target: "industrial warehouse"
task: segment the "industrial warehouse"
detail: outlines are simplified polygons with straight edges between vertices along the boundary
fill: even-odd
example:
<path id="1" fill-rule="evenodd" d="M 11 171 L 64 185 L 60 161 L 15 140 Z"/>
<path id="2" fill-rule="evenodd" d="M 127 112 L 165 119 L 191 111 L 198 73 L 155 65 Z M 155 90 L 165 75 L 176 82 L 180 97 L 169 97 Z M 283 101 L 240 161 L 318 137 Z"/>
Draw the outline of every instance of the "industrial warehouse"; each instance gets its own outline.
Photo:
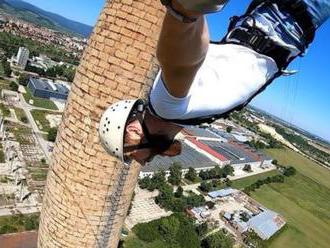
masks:
<path id="1" fill-rule="evenodd" d="M 165 157 L 157 156 L 143 167 L 140 173 L 140 178 L 151 176 L 160 169 L 165 170 L 166 174 L 169 175 L 169 169 L 173 163 L 181 164 L 183 176 L 188 170 L 190 166 L 198 172 L 205 170 L 210 170 L 216 166 L 222 167 L 226 165 L 231 165 L 235 170 L 235 175 L 240 175 L 245 165 L 248 164 L 255 169 L 268 169 L 273 167 L 271 158 L 238 141 L 234 136 L 219 130 L 216 133 L 207 129 L 195 127 L 190 127 L 184 129 L 181 133 L 184 140 L 182 143 L 182 150 L 181 155 L 174 157 Z"/>
<path id="2" fill-rule="evenodd" d="M 40 79 L 32 77 L 30 77 L 29 82 L 27 86 L 31 91 L 33 95 L 33 96 L 37 97 L 50 99 L 51 98 L 66 100 L 70 91 L 70 90 L 66 84 L 53 82 L 52 80 L 46 79 Z"/>

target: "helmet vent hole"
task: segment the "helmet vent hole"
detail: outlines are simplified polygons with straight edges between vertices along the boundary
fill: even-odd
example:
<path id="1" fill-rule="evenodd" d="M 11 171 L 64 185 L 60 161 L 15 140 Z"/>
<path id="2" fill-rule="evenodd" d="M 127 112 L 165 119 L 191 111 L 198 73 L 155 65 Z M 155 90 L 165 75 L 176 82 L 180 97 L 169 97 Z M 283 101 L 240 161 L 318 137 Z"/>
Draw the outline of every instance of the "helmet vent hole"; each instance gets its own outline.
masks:
<path id="1" fill-rule="evenodd" d="M 109 132 L 109 129 L 107 127 L 106 131 Z"/>
<path id="2" fill-rule="evenodd" d="M 104 127 L 106 127 L 106 124 L 104 124 Z"/>
<path id="3" fill-rule="evenodd" d="M 119 129 L 122 127 L 118 126 L 118 130 Z"/>
<path id="4" fill-rule="evenodd" d="M 110 121 L 108 121 L 108 124 L 110 124 Z"/>
<path id="5" fill-rule="evenodd" d="M 117 149 L 116 147 L 116 151 L 119 151 L 118 147 Z"/>
<path id="6" fill-rule="evenodd" d="M 106 121 L 108 121 L 108 117 L 106 117 Z"/>

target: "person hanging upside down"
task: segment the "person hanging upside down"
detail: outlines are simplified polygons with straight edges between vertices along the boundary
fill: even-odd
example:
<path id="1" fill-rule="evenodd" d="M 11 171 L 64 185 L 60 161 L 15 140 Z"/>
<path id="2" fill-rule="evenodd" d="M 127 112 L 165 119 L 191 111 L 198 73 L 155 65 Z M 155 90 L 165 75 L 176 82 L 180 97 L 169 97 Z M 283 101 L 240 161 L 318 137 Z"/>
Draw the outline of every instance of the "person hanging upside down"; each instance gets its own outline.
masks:
<path id="1" fill-rule="evenodd" d="M 219 11 L 227 4 L 228 0 L 161 0 L 167 9 L 158 43 L 157 56 L 161 69 L 149 94 L 148 105 L 141 100 L 133 100 L 121 101 L 111 106 L 102 116 L 99 130 L 102 144 L 110 154 L 120 159 L 127 165 L 133 158 L 142 164 L 151 160 L 155 155 L 174 156 L 181 154 L 181 143 L 174 138 L 182 129 L 184 125 L 195 125 L 212 122 L 219 118 L 225 117 L 234 110 L 240 110 L 277 78 L 288 73 L 286 69 L 294 59 L 304 54 L 314 38 L 316 30 L 330 17 L 330 0 L 271 0 L 265 1 L 253 0 L 244 15 L 231 18 L 228 32 L 220 42 L 210 44 L 207 23 L 204 15 L 211 12 Z"/>

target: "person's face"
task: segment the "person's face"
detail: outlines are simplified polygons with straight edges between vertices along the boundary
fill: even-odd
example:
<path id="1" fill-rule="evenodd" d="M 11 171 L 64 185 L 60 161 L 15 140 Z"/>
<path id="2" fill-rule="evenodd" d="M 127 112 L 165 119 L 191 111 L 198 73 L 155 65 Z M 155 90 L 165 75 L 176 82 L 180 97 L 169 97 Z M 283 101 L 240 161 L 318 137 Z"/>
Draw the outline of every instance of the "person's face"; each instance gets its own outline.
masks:
<path id="1" fill-rule="evenodd" d="M 127 125 L 126 130 L 124 142 L 125 142 L 125 146 L 136 146 L 141 144 L 145 142 L 147 142 L 144 135 L 142 126 L 138 120 L 134 120 Z M 149 148 L 145 148 L 139 149 L 140 148 L 132 150 L 126 151 L 124 149 L 124 155 L 128 157 L 134 159 L 139 162 L 139 163 L 144 164 L 152 154 L 152 150 Z"/>
<path id="2" fill-rule="evenodd" d="M 145 136 L 143 130 L 141 123 L 137 119 L 130 122 L 129 123 L 126 128 L 125 137 L 124 141 L 127 148 L 124 149 L 124 155 L 130 158 L 135 160 L 141 164 L 144 164 L 152 159 L 155 155 L 174 156 L 181 154 L 181 143 L 177 141 L 169 141 L 172 143 L 166 151 L 158 152 L 153 148 L 137 148 L 138 145 L 149 143 Z M 163 142 L 168 142 L 168 139 L 164 139 Z M 163 126 L 159 126 L 159 128 L 163 128 Z M 135 148 L 133 149 L 129 147 Z"/>

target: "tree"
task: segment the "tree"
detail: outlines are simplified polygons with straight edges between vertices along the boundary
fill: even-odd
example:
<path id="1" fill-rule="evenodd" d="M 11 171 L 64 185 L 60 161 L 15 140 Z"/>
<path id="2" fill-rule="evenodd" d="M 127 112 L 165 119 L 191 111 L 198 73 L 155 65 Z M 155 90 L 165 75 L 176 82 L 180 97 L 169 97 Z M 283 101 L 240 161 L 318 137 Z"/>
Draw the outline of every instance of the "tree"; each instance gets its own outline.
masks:
<path id="1" fill-rule="evenodd" d="M 178 231 L 177 235 L 177 239 L 180 248 L 199 248 L 200 246 L 200 242 L 197 234 L 192 224 L 188 225 L 181 225 L 180 229 Z"/>
<path id="2" fill-rule="evenodd" d="M 197 173 L 195 169 L 191 167 L 189 167 L 188 171 L 185 175 L 185 178 L 190 181 L 193 182 L 195 182 L 198 178 Z"/>
<path id="3" fill-rule="evenodd" d="M 227 134 L 228 133 L 231 133 L 233 129 L 231 126 L 228 126 L 226 129 Z"/>
<path id="4" fill-rule="evenodd" d="M 292 176 L 296 174 L 296 169 L 294 167 L 290 166 L 291 167 L 286 167 L 284 168 L 283 175 L 288 177 Z"/>
<path id="5" fill-rule="evenodd" d="M 10 65 L 10 64 L 5 57 L 2 61 L 1 61 L 4 73 L 4 74 L 6 77 L 10 77 L 12 72 Z"/>
<path id="6" fill-rule="evenodd" d="M 20 119 L 20 121 L 24 123 L 28 123 L 28 118 L 26 116 L 22 116 Z"/>
<path id="7" fill-rule="evenodd" d="M 55 142 L 58 130 L 57 128 L 50 128 L 48 134 L 47 139 L 49 140 L 47 141 Z"/>
<path id="8" fill-rule="evenodd" d="M 183 196 L 183 189 L 180 185 L 177 189 L 177 191 L 175 193 L 175 197 L 180 198 Z"/>
<path id="9" fill-rule="evenodd" d="M 228 176 L 229 175 L 233 176 L 234 174 L 234 169 L 231 165 L 227 165 L 223 168 L 222 172 L 223 170 L 223 176 L 224 178 Z"/>
<path id="10" fill-rule="evenodd" d="M 200 238 L 201 237 L 202 237 L 207 234 L 208 230 L 208 226 L 206 222 L 205 222 L 201 224 L 196 227 L 196 231 Z"/>
<path id="11" fill-rule="evenodd" d="M 173 163 L 171 167 L 170 168 L 170 175 L 167 181 L 173 185 L 179 185 L 181 183 L 182 175 L 182 169 L 181 165 L 177 163 Z"/>
<path id="12" fill-rule="evenodd" d="M 242 169 L 245 171 L 250 173 L 251 171 L 252 173 L 252 169 L 250 164 L 245 164 L 244 168 Z"/>
<path id="13" fill-rule="evenodd" d="M 246 235 L 244 239 L 244 243 L 248 245 L 249 247 L 262 248 L 266 247 L 266 246 L 265 242 L 253 231 L 251 229 Z"/>
<path id="14" fill-rule="evenodd" d="M 14 82 L 12 80 L 9 86 L 12 91 L 16 91 L 17 93 L 19 86 Z"/>
<path id="15" fill-rule="evenodd" d="M 205 182 L 203 181 L 200 185 L 199 187 L 201 191 L 206 192 L 207 192 L 211 191 L 212 187 L 211 183 Z"/>
<path id="16" fill-rule="evenodd" d="M 26 86 L 28 85 L 29 77 L 27 74 L 20 74 L 19 78 L 18 79 L 18 83 L 21 85 Z"/>
<path id="17" fill-rule="evenodd" d="M 230 235 L 225 233 L 223 230 L 223 229 L 218 232 L 209 236 L 202 241 L 202 246 L 200 247 L 207 248 L 232 248 L 234 244 L 234 240 L 233 239 Z"/>

